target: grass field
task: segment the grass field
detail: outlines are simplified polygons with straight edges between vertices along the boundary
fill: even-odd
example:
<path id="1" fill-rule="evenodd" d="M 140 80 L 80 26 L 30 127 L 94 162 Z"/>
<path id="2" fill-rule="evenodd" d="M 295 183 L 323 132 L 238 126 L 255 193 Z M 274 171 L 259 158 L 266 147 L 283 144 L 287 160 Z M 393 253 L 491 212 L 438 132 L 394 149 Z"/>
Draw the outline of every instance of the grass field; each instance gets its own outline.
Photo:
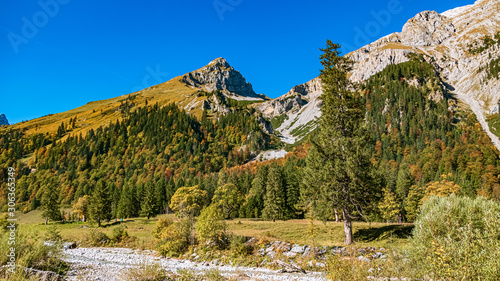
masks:
<path id="1" fill-rule="evenodd" d="M 277 240 L 300 244 L 312 244 L 312 240 L 307 234 L 310 227 L 310 220 L 295 220 L 271 222 L 254 219 L 234 219 L 226 222 L 228 232 L 233 234 L 264 239 L 269 241 Z M 405 248 L 414 225 L 406 224 L 396 224 L 353 222 L 353 232 L 355 244 L 360 247 L 371 246 L 390 248 Z M 152 249 L 154 245 L 154 239 L 151 234 L 158 219 L 167 217 L 167 215 L 161 215 L 149 220 L 145 218 L 135 218 L 117 222 L 111 221 L 99 229 L 109 236 L 113 228 L 119 225 L 125 226 L 129 235 L 136 238 L 132 244 L 123 246 L 135 248 Z M 317 235 L 314 243 L 319 246 L 325 246 L 342 245 L 344 240 L 344 232 L 342 223 L 329 222 L 325 223 L 314 221 Z M 64 240 L 77 242 L 85 245 L 90 233 L 97 228 L 86 223 L 56 223 Z M 22 227 L 33 227 L 44 233 L 48 228 L 41 217 L 39 209 L 25 214 L 18 214 L 17 218 Z M 174 219 L 174 215 L 168 215 Z"/>

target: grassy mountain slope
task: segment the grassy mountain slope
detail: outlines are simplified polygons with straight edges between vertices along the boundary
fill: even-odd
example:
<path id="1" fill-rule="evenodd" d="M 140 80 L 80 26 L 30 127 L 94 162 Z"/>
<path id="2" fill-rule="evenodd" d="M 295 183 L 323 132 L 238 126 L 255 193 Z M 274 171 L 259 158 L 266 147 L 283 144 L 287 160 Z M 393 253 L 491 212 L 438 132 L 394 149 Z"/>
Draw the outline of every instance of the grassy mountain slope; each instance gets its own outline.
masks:
<path id="1" fill-rule="evenodd" d="M 198 89 L 190 87 L 181 82 L 181 77 L 176 77 L 166 82 L 137 92 L 110 99 L 90 102 L 80 107 L 65 112 L 49 115 L 39 118 L 15 124 L 0 130 L 13 129 L 18 129 L 24 131 L 26 135 L 41 134 L 55 134 L 61 123 L 69 124 L 71 119 L 76 118 L 76 126 L 72 129 L 71 134 L 76 135 L 82 134 L 84 135 L 91 129 L 95 130 L 101 126 L 120 120 L 124 118 L 122 103 L 129 103 L 130 110 L 133 111 L 137 108 L 145 106 L 146 103 L 164 105 L 174 102 L 183 107 L 189 104 L 201 101 L 205 97 L 198 97 L 194 94 L 198 91 Z M 201 109 L 194 109 L 193 114 L 197 116 L 201 116 Z"/>

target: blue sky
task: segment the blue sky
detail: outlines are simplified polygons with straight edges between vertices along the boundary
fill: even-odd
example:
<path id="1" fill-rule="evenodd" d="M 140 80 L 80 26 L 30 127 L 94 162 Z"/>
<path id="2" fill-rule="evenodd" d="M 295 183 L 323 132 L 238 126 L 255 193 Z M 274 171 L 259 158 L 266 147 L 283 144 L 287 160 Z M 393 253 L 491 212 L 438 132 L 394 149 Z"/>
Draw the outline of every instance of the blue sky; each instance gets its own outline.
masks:
<path id="1" fill-rule="evenodd" d="M 434 10 L 441 12 L 455 7 L 472 4 L 473 0 L 436 1 L 432 0 L 335 1 L 329 0 L 287 1 L 239 0 L 174 0 L 154 1 L 110 0 L 106 1 L 86 0 L 52 0 L 30 1 L 6 0 L 0 2 L 0 113 L 5 113 L 10 124 L 68 110 L 92 101 L 115 97 L 168 80 L 203 66 L 217 57 L 224 57 L 252 83 L 255 91 L 274 98 L 286 93 L 292 86 L 306 82 L 319 74 L 319 48 L 324 46 L 327 39 L 343 44 L 345 53 L 351 51 L 390 33 L 399 31 L 407 20 L 422 10 Z"/>

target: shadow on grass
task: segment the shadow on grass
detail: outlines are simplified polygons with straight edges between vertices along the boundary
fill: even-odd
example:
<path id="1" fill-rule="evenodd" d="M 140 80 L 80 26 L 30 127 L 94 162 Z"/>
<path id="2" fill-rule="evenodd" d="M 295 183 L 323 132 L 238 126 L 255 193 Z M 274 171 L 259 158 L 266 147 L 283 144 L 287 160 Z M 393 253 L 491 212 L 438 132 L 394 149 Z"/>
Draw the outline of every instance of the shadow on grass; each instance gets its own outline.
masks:
<path id="1" fill-rule="evenodd" d="M 404 239 L 409 238 L 414 227 L 413 225 L 387 225 L 387 226 L 367 228 L 368 229 L 360 229 L 356 231 L 353 235 L 355 240 L 366 242 L 377 241 L 392 238 Z"/>

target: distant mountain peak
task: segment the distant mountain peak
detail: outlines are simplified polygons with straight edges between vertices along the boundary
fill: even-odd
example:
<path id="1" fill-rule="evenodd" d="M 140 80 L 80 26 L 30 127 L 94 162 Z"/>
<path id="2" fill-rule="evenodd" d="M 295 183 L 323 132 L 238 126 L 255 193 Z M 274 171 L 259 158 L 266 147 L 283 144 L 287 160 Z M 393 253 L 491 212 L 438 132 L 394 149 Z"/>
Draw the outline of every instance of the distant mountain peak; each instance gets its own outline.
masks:
<path id="1" fill-rule="evenodd" d="M 6 114 L 0 114 L 0 126 L 7 125 L 9 125 L 9 123 L 5 115 Z"/>
<path id="2" fill-rule="evenodd" d="M 230 66 L 226 59 L 220 57 L 211 61 L 208 65 L 214 65 L 220 67 L 229 68 Z"/>
<path id="3" fill-rule="evenodd" d="M 224 58 L 220 57 L 212 61 L 202 68 L 186 74 L 182 76 L 182 82 L 192 87 L 196 87 L 208 92 L 219 90 L 225 95 L 238 100 L 260 100 L 267 99 L 266 95 L 261 95 L 254 92 L 252 85 L 247 81 L 241 73 L 233 68 L 229 64 Z"/>

